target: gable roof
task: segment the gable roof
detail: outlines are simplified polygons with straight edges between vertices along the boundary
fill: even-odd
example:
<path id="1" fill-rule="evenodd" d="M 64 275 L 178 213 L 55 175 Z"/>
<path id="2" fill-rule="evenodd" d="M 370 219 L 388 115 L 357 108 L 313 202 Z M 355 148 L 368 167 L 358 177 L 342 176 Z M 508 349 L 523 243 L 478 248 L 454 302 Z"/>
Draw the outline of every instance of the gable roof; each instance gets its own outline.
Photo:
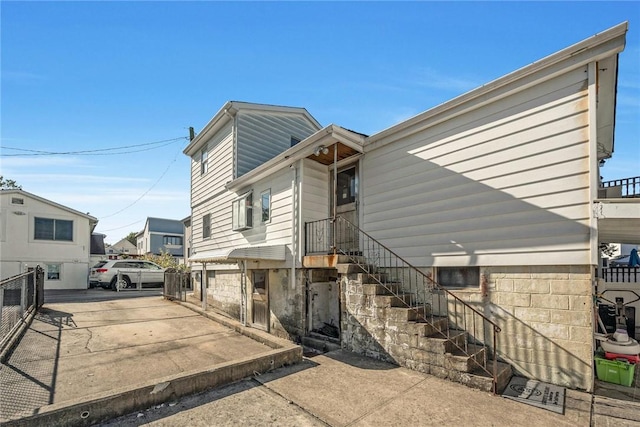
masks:
<path id="1" fill-rule="evenodd" d="M 27 197 L 31 198 L 38 201 L 65 211 L 72 214 L 85 218 L 89 220 L 92 230 L 98 224 L 98 219 L 88 214 L 86 214 L 71 208 L 52 201 L 20 189 L 0 189 L 0 194 L 6 195 L 17 194 Z"/>
<path id="2" fill-rule="evenodd" d="M 294 114 L 302 115 L 312 123 L 319 129 L 321 126 L 311 114 L 304 108 L 242 102 L 238 101 L 227 101 L 209 122 L 194 138 L 182 152 L 186 155 L 191 156 L 200 150 L 209 137 L 215 133 L 233 119 L 239 110 L 250 111 L 255 111 Z"/>
<path id="3" fill-rule="evenodd" d="M 574 69 L 595 61 L 605 61 L 597 68 L 598 96 L 597 142 L 603 157 L 609 157 L 613 151 L 615 104 L 617 81 L 617 56 L 624 48 L 628 22 L 624 22 L 528 65 L 395 125 L 381 131 L 367 138 L 365 145 L 368 150 L 384 145 L 467 112 L 554 77 L 569 70 Z"/>
<path id="4" fill-rule="evenodd" d="M 344 153 L 344 157 L 351 157 L 356 156 L 362 153 L 362 148 L 365 138 L 363 134 L 351 131 L 333 124 L 324 127 L 297 144 L 247 173 L 227 184 L 226 188 L 231 191 L 237 191 L 248 185 L 250 185 L 281 169 L 288 167 L 296 161 L 305 158 L 311 158 L 324 164 L 330 164 L 333 160 L 333 153 L 323 157 L 313 153 L 320 147 L 327 148 L 333 151 L 336 147 L 340 147 L 337 152 Z M 324 161 L 324 157 L 328 159 L 328 163 Z"/>
<path id="5" fill-rule="evenodd" d="M 152 217 L 148 217 L 146 223 L 145 228 L 150 232 L 158 232 L 178 234 L 182 234 L 184 225 L 181 220 L 168 219 L 162 218 Z"/>

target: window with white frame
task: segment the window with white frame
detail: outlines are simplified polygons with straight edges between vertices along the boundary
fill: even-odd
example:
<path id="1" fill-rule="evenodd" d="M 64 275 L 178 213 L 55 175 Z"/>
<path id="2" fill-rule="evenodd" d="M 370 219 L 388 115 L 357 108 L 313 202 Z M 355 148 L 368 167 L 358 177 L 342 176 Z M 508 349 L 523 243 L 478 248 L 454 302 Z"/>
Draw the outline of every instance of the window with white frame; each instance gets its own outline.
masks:
<path id="1" fill-rule="evenodd" d="M 480 276 L 479 267 L 437 267 L 437 280 L 440 285 L 449 288 L 478 288 L 480 283 Z"/>
<path id="2" fill-rule="evenodd" d="M 270 189 L 262 192 L 261 195 L 261 223 L 267 223 L 270 221 L 271 201 Z"/>
<path id="3" fill-rule="evenodd" d="M 38 217 L 34 217 L 34 240 L 72 241 L 73 241 L 73 221 Z"/>
<path id="4" fill-rule="evenodd" d="M 253 217 L 252 196 L 252 191 L 244 194 L 232 202 L 232 231 L 240 231 L 252 228 Z"/>
<path id="5" fill-rule="evenodd" d="M 211 234 L 211 214 L 207 214 L 203 216 L 203 239 L 205 238 L 209 238 Z"/>
<path id="6" fill-rule="evenodd" d="M 207 147 L 203 148 L 200 154 L 201 168 L 201 175 L 203 175 L 207 173 L 208 169 L 208 153 L 206 148 Z"/>
<path id="7" fill-rule="evenodd" d="M 163 236 L 163 244 L 171 246 L 172 245 L 177 246 L 182 245 L 182 237 L 178 236 L 165 236 L 167 235 Z"/>
<path id="8" fill-rule="evenodd" d="M 46 264 L 47 281 L 48 280 L 60 280 L 61 266 L 60 264 Z"/>
<path id="9" fill-rule="evenodd" d="M 290 147 L 292 147 L 296 145 L 300 142 L 301 142 L 301 139 L 297 138 L 298 137 L 291 136 L 290 141 Z"/>

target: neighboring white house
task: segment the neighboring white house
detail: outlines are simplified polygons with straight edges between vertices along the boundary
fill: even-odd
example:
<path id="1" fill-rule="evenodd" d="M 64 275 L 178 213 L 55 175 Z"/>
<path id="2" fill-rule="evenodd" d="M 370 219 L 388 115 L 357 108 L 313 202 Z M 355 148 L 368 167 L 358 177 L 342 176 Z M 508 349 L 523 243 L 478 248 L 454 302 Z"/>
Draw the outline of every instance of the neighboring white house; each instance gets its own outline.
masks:
<path id="1" fill-rule="evenodd" d="M 341 272 L 334 255 L 310 256 L 330 252 L 356 255 L 364 253 L 361 236 L 387 248 L 424 275 L 431 277 L 502 329 L 493 352 L 524 376 L 575 388 L 593 390 L 594 315 L 593 298 L 601 242 L 640 242 L 640 199 L 599 199 L 599 167 L 613 152 L 618 53 L 624 49 L 627 24 L 623 23 L 369 137 L 334 125 L 321 128 L 304 109 L 227 102 L 183 152 L 191 158 L 192 253 L 190 257 L 199 284 L 195 292 L 207 295 L 206 302 L 251 325 L 294 340 L 327 326 L 337 329 L 341 347 L 376 357 L 387 357 L 406 366 L 423 369 L 409 338 L 401 342 L 388 341 L 398 327 L 355 279 Z M 354 235 L 341 235 L 332 221 L 321 221 L 339 215 L 361 229 Z M 379 266 L 391 269 L 388 260 L 378 259 Z M 335 240 L 326 247 L 327 236 Z M 484 340 L 484 330 L 475 339 Z"/>
<path id="2" fill-rule="evenodd" d="M 121 256 L 128 256 L 135 257 L 138 253 L 136 245 L 135 245 L 125 238 L 123 238 L 114 244 L 110 246 L 107 250 L 110 255 L 115 255 L 116 257 Z"/>
<path id="3" fill-rule="evenodd" d="M 86 289 L 88 285 L 88 277 L 90 262 L 91 235 L 98 221 L 94 217 L 22 190 L 0 190 L 0 267 L 2 279 L 24 272 L 26 268 L 38 265 L 43 267 L 45 274 L 45 289 Z"/>

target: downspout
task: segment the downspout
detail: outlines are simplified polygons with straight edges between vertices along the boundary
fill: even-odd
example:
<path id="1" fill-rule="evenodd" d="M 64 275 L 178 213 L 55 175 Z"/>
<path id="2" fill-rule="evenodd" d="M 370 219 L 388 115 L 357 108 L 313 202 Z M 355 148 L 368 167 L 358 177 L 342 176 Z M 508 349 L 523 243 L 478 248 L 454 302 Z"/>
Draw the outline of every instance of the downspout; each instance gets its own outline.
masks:
<path id="1" fill-rule="evenodd" d="M 291 247 L 292 254 L 291 277 L 291 288 L 293 291 L 296 287 L 296 266 L 298 255 L 298 237 L 300 208 L 298 186 L 298 168 L 293 164 L 291 165 L 292 175 L 292 185 L 291 189 L 292 193 L 292 215 L 291 222 L 292 220 Z"/>
<path id="2" fill-rule="evenodd" d="M 246 265 L 246 260 L 242 260 L 241 265 L 242 263 L 241 271 L 242 269 L 241 278 L 241 303 L 243 306 L 241 309 L 241 322 L 244 326 L 248 326 L 247 319 L 247 310 L 248 304 L 247 297 L 248 293 L 246 288 L 247 284 L 246 273 L 247 272 Z"/>
<path id="3" fill-rule="evenodd" d="M 206 262 L 202 262 L 203 268 L 203 270 L 201 276 L 201 286 L 202 306 L 202 310 L 206 312 L 207 304 L 206 279 L 207 273 Z"/>
<path id="4" fill-rule="evenodd" d="M 333 240 L 332 244 L 333 248 L 333 254 L 336 255 L 337 249 L 336 232 L 337 234 L 337 172 L 337 159 L 338 143 L 336 142 L 333 147 L 334 149 L 333 169 L 334 173 L 333 186 L 333 216 L 332 220 L 333 224 Z"/>

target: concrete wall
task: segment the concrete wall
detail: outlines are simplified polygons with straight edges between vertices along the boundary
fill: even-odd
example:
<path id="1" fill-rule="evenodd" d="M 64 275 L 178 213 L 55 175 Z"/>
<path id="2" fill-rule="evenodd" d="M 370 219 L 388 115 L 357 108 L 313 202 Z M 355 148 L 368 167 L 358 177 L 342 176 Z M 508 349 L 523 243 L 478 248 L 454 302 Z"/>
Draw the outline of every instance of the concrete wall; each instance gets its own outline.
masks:
<path id="1" fill-rule="evenodd" d="M 241 305 L 242 301 L 241 286 L 241 275 L 240 271 L 228 270 L 219 270 L 215 272 L 215 277 L 208 277 L 207 284 L 207 304 L 212 307 L 226 313 L 235 319 L 241 319 Z M 199 287 L 197 293 L 199 294 Z"/>
<path id="2" fill-rule="evenodd" d="M 269 269 L 269 295 L 270 317 L 270 333 L 276 336 L 289 339 L 295 342 L 300 342 L 300 337 L 304 335 L 305 315 L 304 274 L 303 270 L 296 270 L 296 277 L 295 286 L 292 287 L 290 276 L 292 270 L 286 269 Z"/>

